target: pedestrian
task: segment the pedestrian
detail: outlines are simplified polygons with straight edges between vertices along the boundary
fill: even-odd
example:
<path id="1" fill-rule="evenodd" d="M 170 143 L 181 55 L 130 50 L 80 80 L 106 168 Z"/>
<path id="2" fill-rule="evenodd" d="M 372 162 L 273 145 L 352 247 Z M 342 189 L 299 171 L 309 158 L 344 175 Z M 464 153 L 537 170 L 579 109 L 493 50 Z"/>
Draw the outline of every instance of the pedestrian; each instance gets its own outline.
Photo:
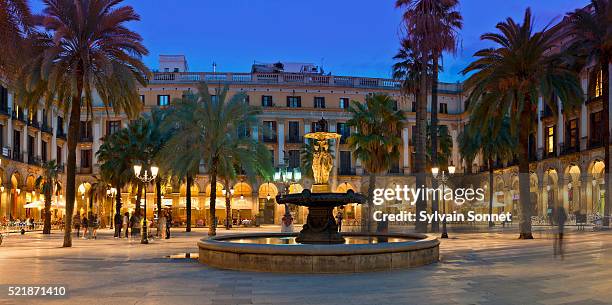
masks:
<path id="1" fill-rule="evenodd" d="M 93 239 L 97 239 L 97 230 L 99 227 L 99 221 L 98 216 L 99 215 L 95 214 L 93 216 Z"/>
<path id="2" fill-rule="evenodd" d="M 160 235 L 159 237 L 163 239 L 164 238 L 166 237 L 166 212 L 164 211 L 162 211 L 159 220 L 159 224 L 158 224 Z"/>
<path id="3" fill-rule="evenodd" d="M 340 232 L 342 231 L 342 227 L 343 215 L 342 211 L 338 211 L 337 215 L 336 213 L 336 218 L 337 222 L 338 232 Z"/>
<path id="4" fill-rule="evenodd" d="M 83 214 L 81 219 L 82 223 L 81 224 L 83 228 L 84 232 L 83 233 L 83 238 L 86 239 L 89 232 L 88 222 L 88 218 L 87 218 L 86 214 Z"/>
<path id="5" fill-rule="evenodd" d="M 122 221 L 122 217 L 120 213 L 115 213 L 114 220 L 115 230 L 114 237 L 117 238 L 121 238 L 121 232 L 123 224 Z"/>
<path id="6" fill-rule="evenodd" d="M 125 238 L 128 238 L 128 229 L 130 226 L 130 220 L 129 213 L 127 212 L 125 212 L 123 218 L 123 228 L 125 232 Z"/>
<path id="7" fill-rule="evenodd" d="M 80 237 L 80 233 L 81 223 L 80 215 L 78 214 L 77 214 L 74 220 L 74 225 L 76 232 L 76 236 L 77 238 Z"/>
<path id="8" fill-rule="evenodd" d="M 171 239 L 170 238 L 171 227 L 173 222 L 172 218 L 172 214 L 171 210 L 168 210 L 166 217 L 166 234 L 165 238 L 167 239 Z"/>
<path id="9" fill-rule="evenodd" d="M 558 207 L 553 213 L 556 223 L 557 228 L 556 229 L 556 234 L 554 242 L 554 256 L 560 255 L 563 260 L 564 256 L 564 249 L 563 245 L 564 231 L 564 226 L 567 219 L 567 215 L 563 206 Z"/>

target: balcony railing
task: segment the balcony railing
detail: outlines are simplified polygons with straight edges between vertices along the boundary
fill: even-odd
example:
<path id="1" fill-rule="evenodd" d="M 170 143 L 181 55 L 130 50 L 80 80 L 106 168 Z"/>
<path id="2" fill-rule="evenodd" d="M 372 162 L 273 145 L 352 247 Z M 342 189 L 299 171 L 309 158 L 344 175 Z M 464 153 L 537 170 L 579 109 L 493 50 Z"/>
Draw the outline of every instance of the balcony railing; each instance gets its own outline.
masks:
<path id="1" fill-rule="evenodd" d="M 78 167 L 76 170 L 77 174 L 91 174 L 92 172 L 92 167 Z"/>
<path id="2" fill-rule="evenodd" d="M 339 169 L 338 167 L 338 175 L 356 175 L 356 171 L 355 168 L 344 168 L 340 167 Z"/>
<path id="3" fill-rule="evenodd" d="M 28 119 L 27 124 L 29 126 L 31 126 L 37 129 L 40 129 L 40 125 L 38 121 L 34 119 Z"/>
<path id="4" fill-rule="evenodd" d="M 301 136 L 290 136 L 286 138 L 286 143 L 294 143 L 299 144 L 304 142 L 304 138 Z"/>
<path id="5" fill-rule="evenodd" d="M 79 142 L 93 142 L 93 136 L 89 135 L 80 135 L 79 140 Z"/>
<path id="6" fill-rule="evenodd" d="M 23 122 L 26 123 L 26 119 L 24 114 L 21 111 L 17 112 L 14 109 L 12 112 L 12 118 Z"/>
<path id="7" fill-rule="evenodd" d="M 149 78 L 149 83 L 193 83 L 203 81 L 214 83 L 233 84 L 285 84 L 309 86 L 315 85 L 320 86 L 349 87 L 360 88 L 395 89 L 400 89 L 400 82 L 392 79 L 341 76 L 314 74 L 292 73 L 222 73 L 200 72 L 156 72 L 150 80 Z M 450 92 L 461 92 L 461 84 L 443 83 L 439 85 L 439 91 Z"/>
<path id="8" fill-rule="evenodd" d="M 57 131 L 56 137 L 59 138 L 66 140 L 67 136 L 65 132 L 61 129 Z"/>
<path id="9" fill-rule="evenodd" d="M 564 144 L 560 153 L 564 155 L 579 152 L 579 145 L 577 144 L 572 146 L 568 144 Z"/>
<path id="10" fill-rule="evenodd" d="M 264 143 L 276 143 L 277 141 L 277 137 L 275 136 L 265 136 L 261 138 Z"/>
<path id="11" fill-rule="evenodd" d="M 28 158 L 27 163 L 31 165 L 33 165 L 40 166 L 42 163 L 42 159 L 40 157 L 32 155 L 28 155 Z"/>
<path id="12" fill-rule="evenodd" d="M 53 133 L 53 128 L 50 126 L 49 126 L 47 122 L 43 121 L 41 127 L 41 131 L 44 132 L 51 134 Z"/>
<path id="13" fill-rule="evenodd" d="M 10 117 L 11 114 L 9 110 L 7 105 L 0 105 L 0 114 L 7 115 L 9 115 Z"/>

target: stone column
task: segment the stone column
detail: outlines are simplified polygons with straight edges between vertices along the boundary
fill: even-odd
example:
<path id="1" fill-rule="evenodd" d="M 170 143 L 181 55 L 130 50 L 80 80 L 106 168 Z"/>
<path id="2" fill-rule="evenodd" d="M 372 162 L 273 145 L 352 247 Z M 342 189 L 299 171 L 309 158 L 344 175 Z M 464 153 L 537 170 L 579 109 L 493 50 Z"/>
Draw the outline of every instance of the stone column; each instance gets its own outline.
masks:
<path id="1" fill-rule="evenodd" d="M 588 135 L 587 131 L 588 127 L 588 110 L 585 102 L 581 103 L 580 122 L 579 130 L 580 134 L 580 150 L 586 150 L 588 146 Z M 584 92 L 585 92 L 583 100 L 586 101 L 587 96 L 586 92 L 588 92 L 588 76 L 585 72 L 585 77 L 581 78 L 581 86 Z"/>
<path id="2" fill-rule="evenodd" d="M 50 124 L 52 128 L 51 149 L 50 147 L 51 153 L 51 160 L 57 160 L 57 130 L 58 130 L 56 114 L 55 110 L 52 108 L 50 112 L 51 117 Z"/>
<path id="3" fill-rule="evenodd" d="M 102 136 L 101 131 L 102 133 L 100 119 L 94 119 L 92 129 L 93 127 L 93 133 L 92 154 L 92 167 L 94 167 L 97 163 L 97 158 L 96 154 L 99 149 L 101 144 L 101 140 L 100 140 Z"/>
<path id="4" fill-rule="evenodd" d="M 279 164 L 284 161 L 284 140 L 285 142 L 284 135 L 284 124 L 285 124 L 284 120 L 279 120 L 277 123 L 277 134 L 278 152 L 278 156 Z"/>
<path id="5" fill-rule="evenodd" d="M 408 174 L 410 171 L 410 163 L 409 136 L 409 131 L 408 127 L 404 127 L 402 130 L 403 154 L 403 168 L 404 174 Z"/>
<path id="6" fill-rule="evenodd" d="M 564 141 L 564 135 L 565 129 L 564 118 L 564 114 L 562 110 L 563 107 L 561 102 L 560 99 L 557 99 L 558 110 L 557 135 L 556 143 L 557 149 L 557 156 L 561 155 L 562 149 L 563 151 Z"/>
<path id="7" fill-rule="evenodd" d="M 543 154 L 544 147 L 543 130 L 543 126 L 541 118 L 541 116 L 543 109 L 543 101 L 542 97 L 538 97 L 537 116 L 537 140 L 536 138 L 537 145 L 537 149 L 538 159 L 542 159 L 543 157 L 542 152 Z"/>
<path id="8" fill-rule="evenodd" d="M 6 135 L 5 139 L 7 144 L 6 144 L 9 149 L 13 149 L 13 123 L 12 114 L 9 112 L 12 112 L 13 108 L 13 94 L 9 92 L 8 95 L 8 103 L 9 117 L 7 121 Z"/>

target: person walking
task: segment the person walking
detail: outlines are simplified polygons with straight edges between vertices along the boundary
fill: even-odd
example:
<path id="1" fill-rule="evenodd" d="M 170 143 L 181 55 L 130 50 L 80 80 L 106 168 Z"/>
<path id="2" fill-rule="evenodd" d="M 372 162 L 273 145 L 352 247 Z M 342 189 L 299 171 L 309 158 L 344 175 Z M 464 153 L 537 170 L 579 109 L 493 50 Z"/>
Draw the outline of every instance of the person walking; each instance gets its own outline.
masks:
<path id="1" fill-rule="evenodd" d="M 97 231 L 99 227 L 100 223 L 99 222 L 98 216 L 99 215 L 95 214 L 93 216 L 93 239 L 97 239 Z"/>
<path id="2" fill-rule="evenodd" d="M 342 231 L 342 227 L 343 215 L 342 211 L 338 211 L 337 215 L 336 213 L 336 218 L 337 222 L 338 232 L 340 232 Z"/>
<path id="3" fill-rule="evenodd" d="M 159 223 L 158 225 L 160 234 L 159 237 L 163 239 L 166 237 L 166 212 L 164 211 L 162 211 L 159 219 Z"/>
<path id="4" fill-rule="evenodd" d="M 125 234 L 125 238 L 128 238 L 128 229 L 130 226 L 130 220 L 129 213 L 127 212 L 125 212 L 123 218 L 123 227 Z"/>
<path id="5" fill-rule="evenodd" d="M 86 239 L 89 233 L 89 227 L 88 218 L 86 214 L 83 214 L 81 219 L 82 221 L 81 227 L 82 226 L 84 231 L 83 232 L 83 238 Z"/>
<path id="6" fill-rule="evenodd" d="M 564 231 L 564 226 L 567 219 L 567 215 L 565 210 L 563 206 L 559 206 L 553 214 L 556 222 L 557 227 L 556 230 L 556 234 L 554 244 L 554 256 L 560 255 L 563 260 L 564 257 L 564 249 L 563 245 Z"/>
<path id="7" fill-rule="evenodd" d="M 75 219 L 74 220 L 74 225 L 76 232 L 76 236 L 77 238 L 80 237 L 81 219 L 79 214 L 77 214 Z"/>
<path id="8" fill-rule="evenodd" d="M 123 225 L 122 218 L 121 214 L 117 213 L 115 213 L 114 219 L 114 223 L 115 227 L 114 230 L 115 230 L 114 234 L 114 238 L 121 238 L 121 232 Z"/>
<path id="9" fill-rule="evenodd" d="M 170 239 L 170 237 L 171 227 L 173 222 L 172 218 L 172 214 L 171 210 L 169 210 L 167 211 L 166 220 L 166 234 L 165 239 Z"/>

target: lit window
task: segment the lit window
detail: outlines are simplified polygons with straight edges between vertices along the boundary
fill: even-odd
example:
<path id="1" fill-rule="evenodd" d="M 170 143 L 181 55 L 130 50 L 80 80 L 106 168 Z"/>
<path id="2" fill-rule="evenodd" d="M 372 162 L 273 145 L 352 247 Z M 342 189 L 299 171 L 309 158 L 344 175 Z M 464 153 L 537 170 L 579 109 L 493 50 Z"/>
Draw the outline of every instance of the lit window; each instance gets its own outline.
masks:
<path id="1" fill-rule="evenodd" d="M 595 87 L 595 97 L 601 97 L 603 94 L 603 74 L 601 70 L 597 73 Z"/>
<path id="2" fill-rule="evenodd" d="M 554 137 L 554 126 L 551 126 L 547 128 L 547 152 L 550 153 L 554 153 L 554 148 L 555 144 Z"/>
<path id="3" fill-rule="evenodd" d="M 169 103 L 169 95 L 158 95 L 157 98 L 158 106 L 167 106 Z"/>

